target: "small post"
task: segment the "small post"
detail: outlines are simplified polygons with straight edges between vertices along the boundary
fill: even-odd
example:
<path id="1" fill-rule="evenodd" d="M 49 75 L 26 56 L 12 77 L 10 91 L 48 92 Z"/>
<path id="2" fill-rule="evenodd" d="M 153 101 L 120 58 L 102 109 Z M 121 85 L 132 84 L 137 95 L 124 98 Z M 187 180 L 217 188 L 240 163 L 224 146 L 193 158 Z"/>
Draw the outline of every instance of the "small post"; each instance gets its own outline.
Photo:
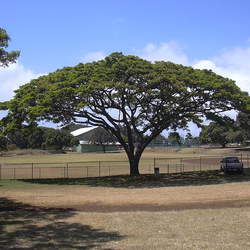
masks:
<path id="1" fill-rule="evenodd" d="M 154 156 L 153 163 L 154 161 L 153 165 L 154 163 L 154 169 L 156 166 L 156 158 Z"/>
<path id="2" fill-rule="evenodd" d="M 201 164 L 202 160 L 201 155 L 200 157 L 200 173 L 201 171 L 201 166 L 202 162 Z"/>
<path id="3" fill-rule="evenodd" d="M 66 167 L 64 167 L 64 178 L 66 178 Z"/>
<path id="4" fill-rule="evenodd" d="M 16 173 L 15 168 L 13 168 L 14 172 L 13 170 L 14 180 L 16 179 Z"/>
<path id="5" fill-rule="evenodd" d="M 160 174 L 160 170 L 157 166 L 157 168 L 154 168 L 154 173 L 156 176 Z"/>
<path id="6" fill-rule="evenodd" d="M 34 167 L 33 163 L 31 163 L 32 171 L 32 179 L 34 179 Z"/>
<path id="7" fill-rule="evenodd" d="M 99 174 L 99 178 L 101 175 L 101 161 L 98 162 Z"/>
<path id="8" fill-rule="evenodd" d="M 66 165 L 67 173 L 67 178 L 69 178 L 69 166 L 67 161 Z"/>
<path id="9" fill-rule="evenodd" d="M 249 169 L 249 155 L 247 153 L 247 166 Z"/>
<path id="10" fill-rule="evenodd" d="M 110 175 L 110 166 L 109 168 L 109 177 Z"/>
<path id="11" fill-rule="evenodd" d="M 88 167 L 86 167 L 87 169 L 87 178 L 88 176 Z"/>
<path id="12" fill-rule="evenodd" d="M 169 173 L 169 167 L 170 167 L 168 163 L 168 175 Z"/>
<path id="13" fill-rule="evenodd" d="M 2 164 L 0 162 L 0 181 L 2 178 Z"/>
<path id="14" fill-rule="evenodd" d="M 39 167 L 39 179 L 41 179 L 41 167 Z"/>

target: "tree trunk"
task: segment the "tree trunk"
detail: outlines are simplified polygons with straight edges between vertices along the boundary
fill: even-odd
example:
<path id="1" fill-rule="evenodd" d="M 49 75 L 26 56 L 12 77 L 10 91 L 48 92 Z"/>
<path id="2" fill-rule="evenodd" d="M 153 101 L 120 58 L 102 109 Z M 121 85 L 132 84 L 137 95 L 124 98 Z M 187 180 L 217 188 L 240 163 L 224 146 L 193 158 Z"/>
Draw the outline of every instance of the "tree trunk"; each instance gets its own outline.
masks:
<path id="1" fill-rule="evenodd" d="M 138 176 L 140 175 L 139 170 L 139 164 L 140 158 L 137 158 L 131 155 L 130 157 L 128 154 L 130 166 L 130 176 Z"/>

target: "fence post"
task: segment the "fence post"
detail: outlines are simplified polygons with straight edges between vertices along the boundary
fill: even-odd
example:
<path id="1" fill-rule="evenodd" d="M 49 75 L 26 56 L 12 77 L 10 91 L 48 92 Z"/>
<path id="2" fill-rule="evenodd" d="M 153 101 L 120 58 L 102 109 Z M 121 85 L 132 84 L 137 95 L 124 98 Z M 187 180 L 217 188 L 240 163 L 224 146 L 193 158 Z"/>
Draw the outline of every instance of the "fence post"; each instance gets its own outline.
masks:
<path id="1" fill-rule="evenodd" d="M 41 167 L 39 167 L 39 179 L 41 179 Z"/>
<path id="2" fill-rule="evenodd" d="M 99 172 L 99 178 L 101 175 L 101 161 L 98 162 Z"/>
<path id="3" fill-rule="evenodd" d="M 66 178 L 66 167 L 64 167 L 64 178 Z"/>
<path id="4" fill-rule="evenodd" d="M 200 155 L 200 173 L 201 171 L 201 167 L 202 157 Z"/>
<path id="5" fill-rule="evenodd" d="M 2 164 L 0 162 L 0 181 L 2 178 Z"/>
<path id="6" fill-rule="evenodd" d="M 88 166 L 85 168 L 87 168 L 87 172 L 86 173 L 88 178 Z"/>
<path id="7" fill-rule="evenodd" d="M 68 169 L 69 171 L 68 167 L 69 169 L 68 163 L 67 161 L 66 165 L 67 173 L 67 178 L 69 178 L 69 172 Z"/>
<path id="8" fill-rule="evenodd" d="M 249 155 L 247 153 L 247 166 L 249 169 Z"/>
<path id="9" fill-rule="evenodd" d="M 154 163 L 154 169 L 156 166 L 156 160 L 154 156 L 153 163 L 154 161 L 153 165 Z"/>
<path id="10" fill-rule="evenodd" d="M 34 167 L 33 163 L 31 163 L 32 171 L 32 179 L 34 179 Z"/>

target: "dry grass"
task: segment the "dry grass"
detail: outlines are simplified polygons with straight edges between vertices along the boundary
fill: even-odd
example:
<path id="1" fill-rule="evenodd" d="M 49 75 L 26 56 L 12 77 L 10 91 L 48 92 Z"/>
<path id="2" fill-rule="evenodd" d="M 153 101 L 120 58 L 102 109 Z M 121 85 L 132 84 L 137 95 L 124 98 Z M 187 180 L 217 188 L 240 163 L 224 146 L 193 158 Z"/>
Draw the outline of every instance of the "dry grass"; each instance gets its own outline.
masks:
<path id="1" fill-rule="evenodd" d="M 68 177 L 72 178 L 76 178 L 114 175 L 129 174 L 129 165 L 126 154 L 122 151 L 121 152 L 107 153 L 78 153 L 56 154 L 40 154 L 14 155 L 11 157 L 0 157 L 1 169 L 2 167 L 1 175 L 2 179 L 48 178 L 64 178 Z M 140 163 L 140 172 L 144 174 L 153 173 L 155 167 L 159 167 L 162 174 L 163 173 L 168 173 L 188 171 L 194 171 L 218 169 L 221 156 L 235 153 L 233 149 L 217 149 L 195 148 L 183 148 L 185 149 L 167 148 L 162 149 L 150 148 L 143 153 Z M 204 159 L 212 155 L 217 158 Z M 203 156 L 202 164 L 198 156 Z M 166 160 L 166 158 L 177 158 L 170 160 Z M 196 157 L 198 158 L 196 160 L 190 159 Z M 245 163 L 249 166 L 249 160 Z M 186 159 L 181 160 L 179 159 L 183 157 Z"/>
<path id="2" fill-rule="evenodd" d="M 113 241 L 106 244 L 102 248 L 121 249 L 132 249 L 150 250 L 155 249 L 159 250 L 172 249 L 230 249 L 234 250 L 239 249 L 250 249 L 249 239 L 250 235 L 250 208 L 243 209 L 204 210 L 190 210 L 178 212 L 158 212 L 154 213 L 146 212 L 140 212 L 100 214 L 94 213 L 88 214 L 80 211 L 76 216 L 68 219 L 67 222 L 72 223 L 79 222 L 83 224 L 87 224 L 105 231 L 114 231 L 125 237 L 120 240 Z"/>
<path id="3" fill-rule="evenodd" d="M 126 249 L 158 250 L 175 249 L 250 249 L 250 182 L 243 176 L 233 180 L 219 176 L 191 176 L 187 175 L 187 179 L 194 178 L 186 184 L 186 180 L 174 175 L 162 180 L 157 178 L 152 180 L 154 184 L 144 183 L 151 180 L 146 178 L 142 186 L 131 183 L 114 187 L 111 180 L 111 187 L 106 187 L 99 178 L 99 182 L 95 179 L 80 181 L 66 181 L 61 183 L 57 181 L 37 184 L 19 181 L 0 181 L 0 245 L 2 249 Z M 52 162 L 106 160 L 122 160 L 126 159 L 125 153 L 89 154 L 83 154 L 71 153 L 64 155 L 30 155 L 0 158 L 6 162 Z M 177 152 L 167 152 L 153 149 L 149 149 L 143 154 L 144 159 L 151 159 L 155 157 L 173 157 L 216 154 L 218 155 L 230 153 L 230 149 L 219 151 L 201 149 L 195 153 L 187 149 Z M 176 186 L 167 186 L 173 180 Z M 212 184 L 217 181 L 219 177 L 220 184 Z M 212 185 L 206 185 L 211 178 Z"/>
<path id="4" fill-rule="evenodd" d="M 33 184 L 22 182 L 1 181 L 0 186 L 1 191 L 0 206 L 0 245 L 5 249 L 123 249 L 161 250 L 166 249 L 250 249 L 250 182 L 232 183 L 203 186 L 189 186 L 150 188 L 116 188 L 94 187 L 78 185 L 59 185 Z"/>
<path id="5" fill-rule="evenodd" d="M 19 185 L 10 189 L 11 183 L 10 181 L 8 185 L 1 186 L 1 196 L 4 197 L 20 201 L 35 206 L 75 208 L 82 211 L 86 205 L 93 205 L 93 210 L 99 206 L 104 207 L 103 211 L 105 212 L 105 206 L 108 210 L 112 205 L 117 206 L 119 211 L 123 206 L 138 205 L 148 205 L 163 206 L 164 210 L 171 210 L 172 205 L 182 205 L 185 209 L 185 205 L 194 205 L 203 203 L 209 205 L 215 202 L 239 201 L 243 202 L 250 201 L 250 182 L 246 181 L 247 182 L 237 182 L 215 185 L 189 186 L 185 186 L 153 188 L 134 188 L 133 186 L 129 186 L 129 188 L 96 187 L 77 185 L 56 185 L 40 184 L 40 185 L 25 183 L 23 187 Z"/>
<path id="6" fill-rule="evenodd" d="M 57 162 L 64 162 L 87 161 L 118 161 L 127 160 L 126 152 L 122 151 L 109 153 L 81 153 L 69 152 L 66 154 L 49 154 L 45 151 L 31 151 L 34 153 L 23 151 L 19 151 L 23 154 L 16 153 L 14 152 L 9 156 L 4 155 L 0 156 L 0 163 L 27 163 L 31 162 L 35 163 L 39 163 L 46 162 L 44 163 Z M 173 148 L 162 148 L 164 149 L 156 148 L 149 148 L 145 150 L 142 156 L 142 159 L 151 159 L 155 158 L 178 157 L 185 157 L 189 156 L 191 157 L 213 155 L 221 155 L 233 153 L 235 152 L 234 149 L 227 148 L 225 149 L 219 148 L 215 149 L 199 148 L 185 148 L 181 149 Z"/>

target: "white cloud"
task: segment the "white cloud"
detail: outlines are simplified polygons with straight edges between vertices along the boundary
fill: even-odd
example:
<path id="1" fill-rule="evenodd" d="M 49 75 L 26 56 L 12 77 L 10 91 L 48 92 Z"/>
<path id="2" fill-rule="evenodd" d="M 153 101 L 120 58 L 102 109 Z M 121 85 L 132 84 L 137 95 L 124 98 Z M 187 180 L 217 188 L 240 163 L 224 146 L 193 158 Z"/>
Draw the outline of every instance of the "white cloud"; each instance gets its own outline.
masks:
<path id="1" fill-rule="evenodd" d="M 81 61 L 85 62 L 89 62 L 96 61 L 100 60 L 106 57 L 107 56 L 105 52 L 101 51 L 93 51 L 95 52 L 90 52 L 85 55 L 81 60 Z"/>
<path id="2" fill-rule="evenodd" d="M 190 63 L 187 56 L 184 52 L 182 48 L 175 42 L 171 41 L 167 43 L 161 43 L 157 45 L 157 44 L 150 43 L 145 46 L 139 56 L 145 59 L 153 62 L 156 61 L 170 61 L 178 64 L 182 64 L 186 65 Z"/>
<path id="3" fill-rule="evenodd" d="M 0 82 L 1 86 L 0 97 L 0 101 L 6 101 L 13 97 L 14 93 L 14 90 L 18 89 L 20 86 L 28 82 L 32 79 L 39 77 L 39 76 L 43 74 L 37 74 L 33 72 L 29 69 L 27 69 L 19 63 L 14 63 L 16 64 L 11 64 L 10 66 L 5 68 L 3 67 L 0 68 Z"/>
<path id="4" fill-rule="evenodd" d="M 250 93 L 250 47 L 240 48 L 235 48 L 227 51 L 219 55 L 208 60 L 201 60 L 194 63 L 193 67 L 203 69 L 210 69 L 219 74 L 223 76 L 234 80 L 241 89 Z"/>
<path id="5" fill-rule="evenodd" d="M 210 58 L 206 59 L 192 60 L 188 57 L 183 48 L 179 46 L 177 42 L 173 41 L 158 44 L 150 43 L 145 46 L 140 52 L 136 53 L 141 57 L 152 62 L 161 60 L 165 61 L 169 61 L 180 64 L 193 66 L 194 68 L 205 69 L 210 69 L 216 73 L 234 80 L 239 87 L 244 91 L 247 91 L 250 95 L 250 46 L 244 47 L 240 47 L 229 49 L 220 54 Z"/>

